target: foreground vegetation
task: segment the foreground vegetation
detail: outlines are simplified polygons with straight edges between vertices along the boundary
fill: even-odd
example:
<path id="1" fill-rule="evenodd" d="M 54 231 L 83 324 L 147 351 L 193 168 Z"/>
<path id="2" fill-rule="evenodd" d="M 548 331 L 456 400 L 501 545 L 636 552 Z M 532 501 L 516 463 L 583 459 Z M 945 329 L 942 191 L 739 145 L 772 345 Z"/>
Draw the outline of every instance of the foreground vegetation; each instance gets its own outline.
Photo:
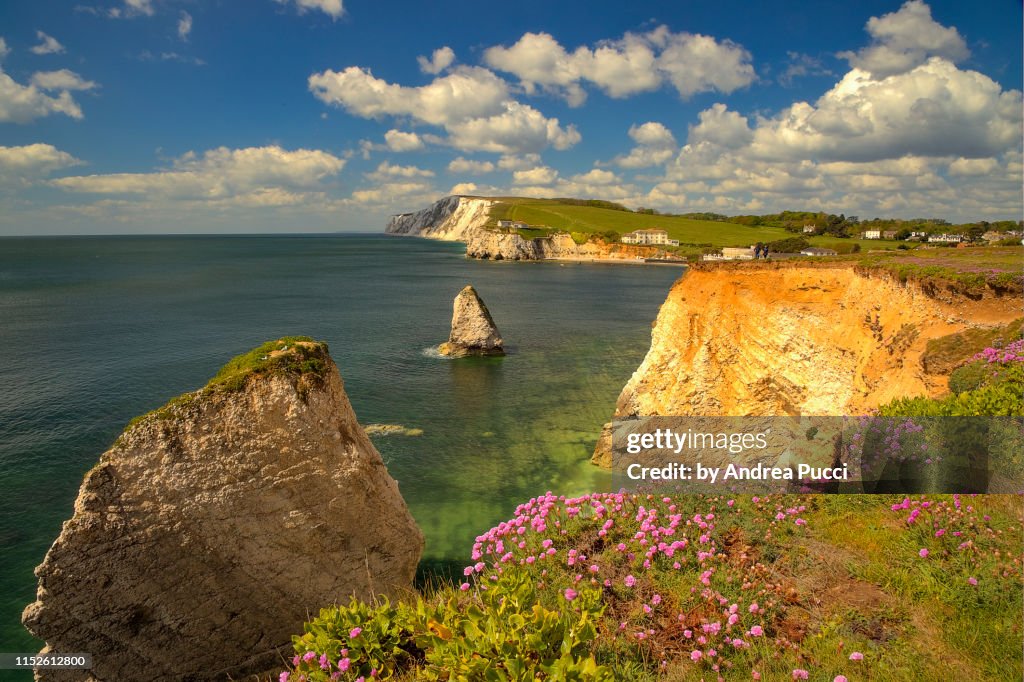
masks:
<path id="1" fill-rule="evenodd" d="M 477 538 L 462 582 L 398 604 L 357 602 L 325 609 L 295 639 L 295 656 L 280 680 L 432 679 L 437 680 L 919 680 L 923 679 L 1004 680 L 1021 678 L 1022 613 L 1021 498 L 1010 496 L 889 497 L 885 496 L 660 497 L 600 493 L 571 499 L 548 494 L 519 506 L 514 517 Z"/>
<path id="2" fill-rule="evenodd" d="M 950 394 L 941 398 L 913 397 L 897 399 L 879 408 L 880 416 L 910 416 L 933 417 L 966 416 L 1024 416 L 1024 339 L 1018 339 L 1006 344 L 987 348 L 977 354 L 966 364 L 953 371 L 949 379 Z"/>
<path id="3" fill-rule="evenodd" d="M 478 537 L 469 551 L 463 581 L 438 584 L 398 602 L 352 602 L 323 609 L 294 640 L 294 654 L 280 682 L 399 680 L 822 680 L 826 681 L 1007 680 L 1024 677 L 1020 653 L 1024 640 L 1024 499 L 1019 495 L 695 495 L 673 496 L 601 493 L 568 498 L 549 493 L 518 506 L 513 517 Z M 928 349 L 933 362 L 956 363 L 948 398 L 897 400 L 879 410 L 882 415 L 1024 415 L 1024 344 L 1020 322 L 946 341 Z M 1024 462 L 1016 445 L 1007 454 L 1018 476 Z M 884 445 L 904 450 L 906 437 Z M 1020 422 L 999 423 L 1019 430 Z"/>
<path id="4" fill-rule="evenodd" d="M 1024 247 L 983 247 L 956 249 L 945 248 L 919 249 L 909 252 L 865 253 L 856 258 L 859 267 L 869 270 L 887 271 L 902 281 L 914 280 L 926 284 L 930 282 L 954 283 L 959 285 L 964 293 L 976 293 L 989 287 L 1020 294 L 1024 287 Z"/>

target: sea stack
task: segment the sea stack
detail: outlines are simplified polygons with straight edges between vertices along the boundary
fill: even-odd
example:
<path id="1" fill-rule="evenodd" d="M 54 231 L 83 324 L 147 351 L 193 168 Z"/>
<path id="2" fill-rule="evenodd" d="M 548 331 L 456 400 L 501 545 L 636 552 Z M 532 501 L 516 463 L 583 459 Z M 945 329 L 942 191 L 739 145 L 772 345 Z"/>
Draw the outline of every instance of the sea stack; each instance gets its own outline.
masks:
<path id="1" fill-rule="evenodd" d="M 440 345 L 439 350 L 442 354 L 454 357 L 460 357 L 470 355 L 504 355 L 502 338 L 486 306 L 472 286 L 467 284 L 455 298 L 450 336 L 448 341 Z"/>
<path id="2" fill-rule="evenodd" d="M 299 336 L 271 342 L 231 361 L 201 390 L 186 394 L 134 421 L 86 475 L 70 518 L 35 574 L 39 577 L 37 601 L 25 608 L 22 622 L 54 652 L 90 652 L 94 666 L 90 671 L 37 669 L 36 680 L 233 680 L 274 670 L 291 651 L 291 638 L 312 614 L 355 595 L 364 600 L 410 591 L 424 541 L 380 455 L 358 423 L 326 345 Z"/>

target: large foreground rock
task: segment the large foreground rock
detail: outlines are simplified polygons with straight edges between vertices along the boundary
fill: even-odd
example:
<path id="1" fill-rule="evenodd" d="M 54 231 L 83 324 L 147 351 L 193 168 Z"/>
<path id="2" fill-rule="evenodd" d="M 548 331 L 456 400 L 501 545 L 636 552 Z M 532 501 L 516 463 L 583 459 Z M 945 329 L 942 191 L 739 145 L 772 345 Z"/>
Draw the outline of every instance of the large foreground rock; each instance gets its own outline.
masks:
<path id="1" fill-rule="evenodd" d="M 449 340 L 438 348 L 441 353 L 452 356 L 477 355 L 504 355 L 503 340 L 486 306 L 472 286 L 467 285 L 455 298 L 451 330 Z"/>
<path id="2" fill-rule="evenodd" d="M 38 599 L 25 610 L 23 623 L 54 652 L 91 652 L 95 666 L 91 672 L 38 671 L 37 680 L 233 680 L 277 667 L 302 623 L 322 607 L 347 600 L 351 596 L 395 595 L 410 589 L 424 541 L 382 459 L 357 422 L 337 370 L 324 345 L 306 340 L 287 339 L 267 344 L 229 363 L 205 389 L 183 396 L 132 424 L 86 476 L 70 518 L 38 570 Z"/>

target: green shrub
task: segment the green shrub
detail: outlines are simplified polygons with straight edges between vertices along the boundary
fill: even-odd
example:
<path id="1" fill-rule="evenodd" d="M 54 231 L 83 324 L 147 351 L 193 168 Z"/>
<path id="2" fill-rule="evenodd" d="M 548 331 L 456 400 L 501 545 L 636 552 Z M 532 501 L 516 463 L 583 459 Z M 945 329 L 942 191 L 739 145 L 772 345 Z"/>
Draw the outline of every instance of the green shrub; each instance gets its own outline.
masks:
<path id="1" fill-rule="evenodd" d="M 980 388 L 985 382 L 987 377 L 992 373 L 992 369 L 988 367 L 988 363 L 979 360 L 964 365 L 954 370 L 949 377 L 948 384 L 950 391 L 954 394 L 959 394 Z"/>
<path id="2" fill-rule="evenodd" d="M 984 365 L 990 374 L 984 379 L 986 383 L 978 388 L 940 399 L 921 397 L 897 399 L 879 408 L 879 416 L 1024 416 L 1024 367 L 1020 362 L 1016 364 L 995 369 L 990 365 Z"/>
<path id="3" fill-rule="evenodd" d="M 603 609 L 599 591 L 583 589 L 571 603 L 567 601 L 554 610 L 541 606 L 535 584 L 527 572 L 510 566 L 492 583 L 477 586 L 477 592 L 429 604 L 420 597 L 414 604 L 393 606 L 386 599 L 374 607 L 353 599 L 347 606 L 323 609 L 318 617 L 305 625 L 305 634 L 293 638 L 295 655 L 290 679 L 321 682 L 333 679 L 352 680 L 359 678 L 384 680 L 410 675 L 427 680 L 540 680 L 611 681 L 611 672 L 597 664 L 590 650 Z"/>
<path id="4" fill-rule="evenodd" d="M 292 662 L 299 674 L 304 674 L 309 681 L 329 680 L 331 673 L 342 672 L 345 679 L 355 679 L 361 676 L 369 679 L 373 672 L 378 679 L 389 679 L 398 672 L 415 664 L 422 656 L 413 643 L 414 615 L 403 605 L 395 607 L 385 598 L 374 606 L 353 599 L 348 606 L 322 609 L 318 617 L 304 625 L 305 635 L 292 637 L 296 655 Z"/>
<path id="5" fill-rule="evenodd" d="M 426 666 L 419 677 L 430 680 L 464 679 L 473 680 L 532 680 L 538 678 L 564 680 L 611 680 L 610 672 L 597 665 L 589 646 L 597 635 L 596 623 L 602 612 L 600 593 L 595 590 L 583 590 L 573 601 L 553 610 L 541 606 L 533 579 L 527 572 L 512 568 L 505 570 L 496 581 L 480 591 L 480 605 L 472 604 L 462 610 L 454 598 L 443 604 L 431 607 L 422 602 L 417 605 L 418 622 L 427 626 L 419 628 L 415 644 L 426 651 Z"/>

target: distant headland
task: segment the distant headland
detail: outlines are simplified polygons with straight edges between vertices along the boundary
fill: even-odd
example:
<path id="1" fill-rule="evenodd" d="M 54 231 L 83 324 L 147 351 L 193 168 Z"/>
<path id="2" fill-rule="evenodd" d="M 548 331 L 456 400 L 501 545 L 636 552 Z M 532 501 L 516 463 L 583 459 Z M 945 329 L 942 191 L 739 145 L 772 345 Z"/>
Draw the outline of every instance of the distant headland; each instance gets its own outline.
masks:
<path id="1" fill-rule="evenodd" d="M 875 218 L 863 221 L 857 216 L 819 212 L 784 211 L 778 214 L 730 216 L 712 213 L 669 214 L 646 208 L 630 209 L 618 203 L 603 200 L 566 198 L 547 199 L 451 195 L 421 210 L 392 216 L 385 229 L 387 234 L 466 242 L 468 257 L 496 260 L 556 260 L 617 262 L 621 263 L 756 259 L 754 246 L 759 245 L 772 257 L 829 257 L 871 251 L 994 245 L 1020 245 L 1024 229 L 1021 222 L 1009 221 L 952 224 L 940 218 L 899 219 Z"/>

